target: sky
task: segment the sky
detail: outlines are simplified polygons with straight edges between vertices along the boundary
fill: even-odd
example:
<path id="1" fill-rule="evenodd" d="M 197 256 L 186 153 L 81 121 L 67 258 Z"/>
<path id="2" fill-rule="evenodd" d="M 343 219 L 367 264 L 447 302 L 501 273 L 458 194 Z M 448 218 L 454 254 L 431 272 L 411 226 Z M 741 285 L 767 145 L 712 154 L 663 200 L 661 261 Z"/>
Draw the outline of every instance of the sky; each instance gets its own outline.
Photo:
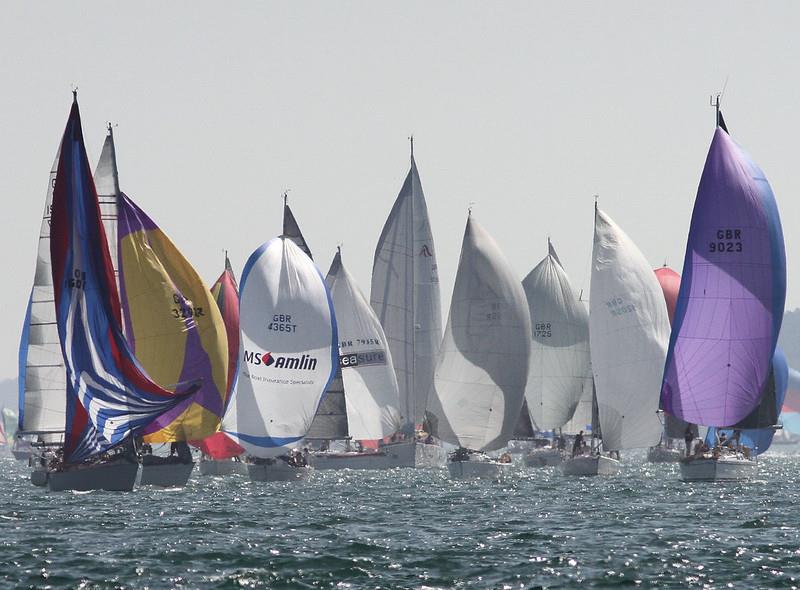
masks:
<path id="1" fill-rule="evenodd" d="M 715 125 L 709 97 L 723 90 L 722 105 L 730 133 L 764 170 L 777 197 L 785 233 L 788 270 L 787 309 L 800 306 L 800 257 L 795 256 L 800 215 L 797 136 L 800 3 L 776 2 L 432 2 L 423 0 L 398 3 L 362 1 L 320 2 L 4 2 L 0 33 L 2 91 L 0 95 L 0 193 L 4 207 L 0 240 L 6 266 L 0 321 L 0 377 L 16 376 L 18 341 L 33 274 L 48 173 L 77 87 L 89 156 L 96 162 L 109 120 L 114 124 L 121 187 L 165 231 L 210 285 L 222 271 L 225 248 L 238 275 L 252 250 L 281 232 L 282 192 L 289 190 L 289 202 L 323 273 L 341 243 L 344 262 L 368 296 L 375 244 L 409 167 L 409 136 L 413 134 L 415 155 L 426 196 L 439 265 L 444 316 L 449 305 L 468 208 L 496 240 L 521 280 L 545 254 L 549 235 L 576 289 L 589 290 L 594 200 L 630 235 L 654 267 L 667 263 L 680 273 L 694 196 Z"/>

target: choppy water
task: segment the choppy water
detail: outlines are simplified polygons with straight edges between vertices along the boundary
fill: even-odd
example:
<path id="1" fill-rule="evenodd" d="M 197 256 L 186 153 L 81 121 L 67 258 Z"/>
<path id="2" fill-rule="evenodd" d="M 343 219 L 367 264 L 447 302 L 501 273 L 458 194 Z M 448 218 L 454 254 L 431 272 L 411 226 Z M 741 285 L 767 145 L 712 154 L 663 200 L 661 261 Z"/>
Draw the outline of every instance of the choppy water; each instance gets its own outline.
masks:
<path id="1" fill-rule="evenodd" d="M 0 458 L 0 587 L 163 588 L 519 588 L 589 586 L 639 586 L 772 588 L 800 586 L 800 509 L 796 504 L 800 456 L 780 451 L 761 460 L 758 479 L 738 484 L 685 484 L 678 481 L 676 466 L 646 464 L 642 454 L 624 458 L 621 476 L 602 478 L 564 478 L 551 469 L 521 469 L 518 476 L 503 483 L 450 481 L 444 471 L 318 472 L 312 481 L 301 483 L 252 483 L 242 476 L 222 479 L 194 476 L 187 488 L 175 491 L 140 489 L 132 493 L 51 493 L 29 485 L 26 468 L 9 457 Z"/>

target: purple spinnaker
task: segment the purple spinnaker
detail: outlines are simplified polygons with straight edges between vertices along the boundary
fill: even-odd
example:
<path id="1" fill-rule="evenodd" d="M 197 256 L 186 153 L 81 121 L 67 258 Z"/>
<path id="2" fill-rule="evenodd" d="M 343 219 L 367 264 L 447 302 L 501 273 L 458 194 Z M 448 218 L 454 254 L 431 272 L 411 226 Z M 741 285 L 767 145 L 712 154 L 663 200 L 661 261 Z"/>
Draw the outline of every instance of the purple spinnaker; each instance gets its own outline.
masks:
<path id="1" fill-rule="evenodd" d="M 661 403 L 664 410 L 689 422 L 718 427 L 733 425 L 749 414 L 758 404 L 767 379 L 783 314 L 786 284 L 783 234 L 774 195 L 762 171 L 725 131 L 718 127 L 711 144 L 697 193 L 688 239 L 680 289 L 662 386 Z"/>

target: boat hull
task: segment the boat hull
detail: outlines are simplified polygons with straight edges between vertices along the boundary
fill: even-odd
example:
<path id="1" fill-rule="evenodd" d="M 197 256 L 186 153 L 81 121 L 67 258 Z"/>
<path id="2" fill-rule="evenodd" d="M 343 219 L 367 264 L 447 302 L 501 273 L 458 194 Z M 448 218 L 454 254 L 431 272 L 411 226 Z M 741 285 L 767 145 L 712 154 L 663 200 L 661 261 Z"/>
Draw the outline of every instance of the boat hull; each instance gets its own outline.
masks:
<path id="1" fill-rule="evenodd" d="M 243 475 L 247 474 L 247 466 L 243 461 L 223 460 L 201 460 L 199 463 L 199 470 L 201 475 L 206 476 L 220 476 L 235 475 L 239 474 Z"/>
<path id="2" fill-rule="evenodd" d="M 686 482 L 697 481 L 733 481 L 747 479 L 755 474 L 757 466 L 756 461 L 737 457 L 723 457 L 717 458 L 706 457 L 702 458 L 692 458 L 680 462 L 681 479 Z"/>
<path id="3" fill-rule="evenodd" d="M 148 464 L 143 464 L 141 470 L 139 481 L 139 485 L 149 485 L 161 487 L 182 487 L 186 485 L 190 477 L 194 467 L 194 462 L 188 463 L 176 463 Z"/>
<path id="4" fill-rule="evenodd" d="M 43 487 L 47 486 L 48 478 L 48 473 L 46 469 L 41 467 L 36 467 L 31 473 L 30 477 L 31 483 L 35 486 L 39 487 Z"/>
<path id="5" fill-rule="evenodd" d="M 563 475 L 578 476 L 615 475 L 619 473 L 620 467 L 620 462 L 609 457 L 596 455 L 592 456 L 580 456 L 568 458 L 561 463 L 560 468 Z"/>
<path id="6" fill-rule="evenodd" d="M 562 464 L 562 457 L 561 452 L 556 449 L 544 449 L 540 450 L 533 450 L 524 455 L 523 460 L 525 467 L 539 467 L 556 466 Z"/>
<path id="7" fill-rule="evenodd" d="M 366 470 L 382 470 L 396 468 L 442 468 L 446 461 L 446 452 L 441 446 L 416 442 L 400 442 L 382 446 L 377 452 L 347 452 L 343 453 L 323 452 L 314 453 L 311 457 L 311 463 L 315 469 L 324 470 L 343 469 Z"/>
<path id="8" fill-rule="evenodd" d="M 132 491 L 136 481 L 139 468 L 139 464 L 126 461 L 120 461 L 111 463 L 102 463 L 66 471 L 51 471 L 47 473 L 47 483 L 49 491 L 66 491 L 70 490 L 79 491 L 104 490 L 109 491 Z"/>
<path id="9" fill-rule="evenodd" d="M 510 474 L 513 468 L 512 463 L 502 463 L 491 460 L 485 461 L 448 461 L 447 466 L 451 479 L 491 479 L 495 480 L 500 479 Z"/>
<path id="10" fill-rule="evenodd" d="M 307 466 L 299 467 L 291 466 L 284 461 L 278 459 L 274 463 L 264 464 L 247 463 L 247 471 L 251 481 L 267 482 L 305 480 L 309 478 L 313 471 L 313 467 Z"/>
<path id="11" fill-rule="evenodd" d="M 684 457 L 684 453 L 678 449 L 672 449 L 660 446 L 649 448 L 647 458 L 648 462 L 655 463 L 672 463 L 679 462 Z"/>

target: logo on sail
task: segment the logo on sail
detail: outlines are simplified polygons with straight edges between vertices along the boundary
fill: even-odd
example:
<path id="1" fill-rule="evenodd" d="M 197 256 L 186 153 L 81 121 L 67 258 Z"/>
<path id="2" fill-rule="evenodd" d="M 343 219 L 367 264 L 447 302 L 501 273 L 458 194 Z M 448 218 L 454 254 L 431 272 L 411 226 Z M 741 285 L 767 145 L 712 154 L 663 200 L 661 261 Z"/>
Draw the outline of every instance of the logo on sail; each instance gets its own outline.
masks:
<path id="1" fill-rule="evenodd" d="M 419 256 L 424 257 L 431 257 L 433 256 L 427 244 L 424 244 L 421 249 L 419 255 Z"/>
<path id="2" fill-rule="evenodd" d="M 263 365 L 268 367 L 273 366 L 277 369 L 305 370 L 312 371 L 316 369 L 317 359 L 305 354 L 298 356 L 274 356 L 269 352 L 257 352 L 244 350 L 244 361 L 249 364 L 257 366 Z"/>
<path id="3" fill-rule="evenodd" d="M 376 365 L 386 365 L 386 355 L 384 349 L 364 352 L 343 354 L 340 355 L 339 360 L 340 368 Z"/>

